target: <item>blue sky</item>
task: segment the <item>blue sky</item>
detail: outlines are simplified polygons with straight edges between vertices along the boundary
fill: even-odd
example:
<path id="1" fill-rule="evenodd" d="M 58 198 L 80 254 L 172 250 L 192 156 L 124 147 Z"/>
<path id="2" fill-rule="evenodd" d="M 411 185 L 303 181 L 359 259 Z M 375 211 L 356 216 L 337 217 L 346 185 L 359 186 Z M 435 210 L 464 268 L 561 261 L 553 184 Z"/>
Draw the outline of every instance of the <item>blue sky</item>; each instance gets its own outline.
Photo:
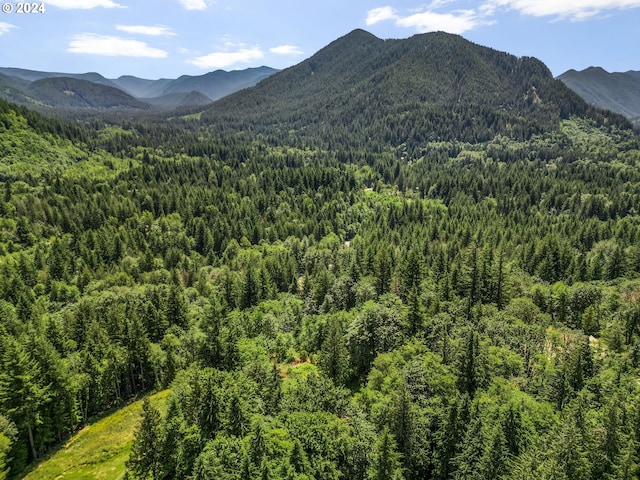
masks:
<path id="1" fill-rule="evenodd" d="M 0 0 L 4 14 L 0 13 L 0 66 L 75 73 L 96 71 L 109 78 L 130 74 L 145 78 L 175 78 L 183 74 L 198 75 L 218 69 L 233 70 L 266 65 L 276 68 L 286 68 L 307 58 L 332 41 L 356 28 L 362 28 L 381 38 L 405 38 L 415 34 L 440 30 L 458 34 L 476 43 L 518 55 L 535 56 L 547 64 L 555 76 L 571 68 L 580 70 L 590 66 L 600 66 L 609 71 L 640 70 L 640 0 L 434 0 L 426 3 L 404 0 L 321 0 L 51 0 L 44 2 L 44 13 L 17 13 L 20 4 L 12 0 Z"/>

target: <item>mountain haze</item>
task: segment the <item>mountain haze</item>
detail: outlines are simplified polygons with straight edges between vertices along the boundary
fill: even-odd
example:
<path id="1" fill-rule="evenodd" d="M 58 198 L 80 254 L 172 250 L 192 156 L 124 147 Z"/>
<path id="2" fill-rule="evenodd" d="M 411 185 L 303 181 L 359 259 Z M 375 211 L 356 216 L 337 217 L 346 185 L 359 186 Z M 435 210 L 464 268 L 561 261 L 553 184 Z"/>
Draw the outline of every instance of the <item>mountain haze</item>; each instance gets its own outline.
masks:
<path id="1" fill-rule="evenodd" d="M 115 87 L 94 83 L 90 81 L 67 77 L 49 77 L 32 82 L 25 91 L 32 97 L 49 106 L 59 108 L 89 108 L 102 109 L 106 108 L 147 109 L 148 105 Z"/>
<path id="2" fill-rule="evenodd" d="M 472 142 L 488 140 L 498 134 L 521 138 L 557 126 L 559 120 L 572 114 L 601 116 L 561 82 L 554 79 L 547 67 L 537 59 L 526 57 L 521 58 L 474 44 L 458 36 L 439 32 L 418 35 L 402 40 L 382 40 L 363 30 L 355 30 L 324 48 L 310 58 L 263 81 L 256 87 L 227 97 L 214 104 L 202 117 L 216 128 L 241 129 L 249 123 L 253 130 L 280 136 L 291 135 L 322 138 L 331 142 L 381 143 L 396 145 L 406 142 L 414 143 L 455 138 Z"/>
<path id="3" fill-rule="evenodd" d="M 216 100 L 241 89 L 256 85 L 260 81 L 278 71 L 268 67 L 261 67 L 229 72 L 218 70 L 199 76 L 192 76 L 184 75 L 170 82 L 163 90 L 163 94 L 174 93 L 185 93 L 193 91 L 199 92 L 214 100 Z"/>
<path id="4" fill-rule="evenodd" d="M 35 107 L 43 106 L 66 109 L 80 108 L 85 109 L 122 108 L 171 110 L 178 107 L 203 106 L 236 91 L 252 86 L 278 71 L 264 66 L 229 72 L 219 70 L 198 76 L 183 75 L 176 79 L 166 79 L 150 80 L 127 75 L 114 79 L 108 79 L 95 72 L 76 74 L 37 71 L 15 68 L 0 68 L 0 96 L 8 100 Z M 73 90 L 82 90 L 80 97 L 68 94 L 62 95 L 57 87 L 72 82 L 75 89 L 66 89 L 68 93 Z M 88 82 L 83 84 L 76 82 Z"/>
<path id="5" fill-rule="evenodd" d="M 155 107 L 162 109 L 170 109 L 184 107 L 202 107 L 213 102 L 211 99 L 198 91 L 192 91 L 188 93 L 183 93 L 179 92 L 175 93 L 169 93 L 161 96 L 145 99 L 146 102 Z"/>
<path id="6" fill-rule="evenodd" d="M 640 71 L 631 71 L 623 73 L 611 73 L 599 67 L 590 67 L 582 71 L 570 70 L 557 77 L 562 81 L 590 104 L 621 114 L 630 119 L 636 126 L 640 126 Z"/>
<path id="7" fill-rule="evenodd" d="M 47 78 L 62 77 L 67 77 L 87 81 L 98 84 L 113 87 L 117 86 L 113 82 L 96 72 L 91 72 L 78 74 L 74 73 L 46 72 L 15 68 L 6 68 L 0 67 L 0 73 L 22 79 L 31 82 Z"/>
<path id="8" fill-rule="evenodd" d="M 150 80 L 128 75 L 125 75 L 113 80 L 118 87 L 132 95 L 139 98 L 146 98 L 157 97 L 162 95 L 165 87 L 173 81 L 170 79 L 166 79 Z"/>

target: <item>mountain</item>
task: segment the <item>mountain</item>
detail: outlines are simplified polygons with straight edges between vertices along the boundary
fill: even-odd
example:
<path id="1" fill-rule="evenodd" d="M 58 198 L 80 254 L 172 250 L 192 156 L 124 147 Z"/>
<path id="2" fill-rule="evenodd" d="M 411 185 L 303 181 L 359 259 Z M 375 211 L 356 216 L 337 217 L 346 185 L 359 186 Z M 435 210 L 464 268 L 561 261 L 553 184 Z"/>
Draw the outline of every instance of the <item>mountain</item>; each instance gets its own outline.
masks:
<path id="1" fill-rule="evenodd" d="M 170 109 L 182 107 L 201 107 L 209 104 L 213 102 L 213 100 L 205 95 L 197 91 L 192 91 L 188 93 L 170 93 L 157 97 L 145 99 L 144 101 L 157 108 L 164 109 Z"/>
<path id="2" fill-rule="evenodd" d="M 26 91 L 33 99 L 48 106 L 59 108 L 88 108 L 99 109 L 112 108 L 147 109 L 148 105 L 117 88 L 94 83 L 89 81 L 66 77 L 51 77 L 34 81 L 28 87 Z"/>
<path id="3" fill-rule="evenodd" d="M 219 70 L 198 76 L 183 75 L 176 79 L 167 79 L 149 80 L 127 75 L 114 79 L 108 79 L 95 72 L 76 74 L 37 71 L 17 68 L 0 68 L 0 97 L 19 103 L 35 106 L 39 103 L 44 103 L 48 106 L 68 108 L 104 108 L 104 105 L 121 105 L 130 108 L 146 108 L 142 102 L 164 110 L 170 110 L 178 107 L 201 106 L 234 92 L 254 85 L 278 71 L 272 68 L 263 66 L 230 72 Z M 65 78 L 84 81 L 100 86 L 119 90 L 141 101 L 137 103 L 110 90 L 101 88 L 91 89 L 85 85 L 82 100 L 68 96 L 52 95 L 49 90 L 58 88 L 46 83 L 34 86 L 30 91 L 28 86 L 46 79 Z M 44 88 L 46 101 L 42 102 L 39 96 Z M 60 79 L 53 83 L 61 84 Z"/>
<path id="4" fill-rule="evenodd" d="M 95 72 L 91 72 L 79 74 L 54 72 L 46 72 L 15 68 L 6 68 L 0 67 L 0 73 L 31 82 L 47 78 L 61 77 L 65 77 L 88 81 L 96 84 L 113 87 L 117 87 L 112 80 L 107 79 L 100 74 Z"/>
<path id="5" fill-rule="evenodd" d="M 23 91 L 29 86 L 29 82 L 19 78 L 0 73 L 0 97 L 16 103 L 24 103 L 29 101 Z"/>
<path id="6" fill-rule="evenodd" d="M 561 119 L 573 114 L 602 116 L 560 81 L 554 79 L 547 67 L 537 59 L 526 57 L 521 58 L 471 43 L 459 36 L 439 32 L 423 34 L 400 40 L 382 40 L 363 30 L 356 30 L 330 44 L 305 61 L 265 79 L 255 87 L 226 97 L 212 105 L 201 117 L 214 130 L 241 130 L 249 124 L 252 130 L 270 135 L 311 139 L 322 138 L 327 143 L 398 145 L 408 142 L 415 144 L 455 138 L 472 142 L 485 141 L 499 134 L 523 139 L 534 133 L 556 127 Z"/>
<path id="7" fill-rule="evenodd" d="M 592 105 L 619 113 L 630 119 L 635 125 L 640 126 L 640 71 L 630 71 L 623 73 L 610 73 L 599 67 L 590 67 L 582 71 L 570 70 L 557 77 Z"/>
<path id="8" fill-rule="evenodd" d="M 20 78 L 0 73 L 0 88 L 7 88 L 22 89 L 27 87 L 31 83 L 27 81 Z"/>
<path id="9" fill-rule="evenodd" d="M 116 85 L 123 90 L 138 98 L 149 98 L 163 96 L 164 88 L 174 80 L 168 79 L 162 79 L 154 80 L 144 79 L 129 75 L 125 75 L 113 80 Z"/>
<path id="10" fill-rule="evenodd" d="M 193 92 L 198 92 L 209 99 L 209 103 L 242 89 L 254 86 L 260 81 L 279 71 L 269 67 L 261 67 L 227 72 L 222 70 L 211 72 L 198 76 L 183 75 L 176 79 L 167 79 L 151 80 L 143 79 L 132 76 L 123 76 L 113 80 L 114 84 L 134 96 L 155 105 L 176 106 L 185 105 L 179 102 L 172 104 L 167 103 L 168 98 L 182 99 L 182 96 L 166 97 L 171 94 L 189 94 Z"/>
<path id="11" fill-rule="evenodd" d="M 265 79 L 278 71 L 269 67 L 262 66 L 257 68 L 249 68 L 244 70 L 227 72 L 228 71 L 218 70 L 199 76 L 192 76 L 184 75 L 166 85 L 163 91 L 164 94 L 173 93 L 184 93 L 194 91 L 200 92 L 213 100 L 216 100 L 239 90 L 256 85 L 259 81 Z"/>

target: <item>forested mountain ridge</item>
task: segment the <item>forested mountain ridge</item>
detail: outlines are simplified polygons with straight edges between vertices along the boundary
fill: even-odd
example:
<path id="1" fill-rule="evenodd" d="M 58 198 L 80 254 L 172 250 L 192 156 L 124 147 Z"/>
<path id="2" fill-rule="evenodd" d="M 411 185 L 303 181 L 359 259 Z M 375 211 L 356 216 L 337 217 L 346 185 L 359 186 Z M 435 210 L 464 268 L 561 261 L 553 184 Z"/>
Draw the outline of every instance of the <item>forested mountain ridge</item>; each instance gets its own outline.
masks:
<path id="1" fill-rule="evenodd" d="M 33 108 L 45 106 L 57 109 L 91 108 L 98 109 L 110 108 L 137 109 L 148 109 L 150 105 L 165 111 L 184 106 L 202 106 L 229 94 L 254 85 L 278 70 L 263 66 L 230 72 L 219 70 L 198 76 L 183 75 L 175 79 L 148 80 L 130 76 L 122 76 L 116 79 L 108 79 L 95 72 L 79 74 L 35 71 L 15 68 L 0 67 L 0 95 L 7 100 L 27 105 Z M 60 90 L 57 86 L 65 82 L 82 91 L 81 100 L 70 93 L 66 96 L 60 94 L 66 92 L 74 92 L 73 88 Z M 48 110 L 49 115 L 56 110 Z M 136 98 L 127 99 L 128 95 Z"/>
<path id="2" fill-rule="evenodd" d="M 57 78 L 62 77 L 71 78 L 88 81 L 98 84 L 112 87 L 116 86 L 113 81 L 108 79 L 96 72 L 90 72 L 78 74 L 74 73 L 48 72 L 31 70 L 18 68 L 4 67 L 0 67 L 0 73 L 9 76 L 21 79 L 27 82 L 31 82 L 48 78 Z"/>
<path id="3" fill-rule="evenodd" d="M 75 108 L 85 109 L 89 108 L 96 109 L 147 109 L 148 105 L 115 87 L 99 84 L 86 80 L 64 77 L 52 77 L 33 81 L 29 85 L 25 92 L 37 101 L 60 110 Z"/>
<path id="4" fill-rule="evenodd" d="M 363 30 L 356 30 L 330 44 L 308 59 L 269 78 L 256 87 L 222 99 L 202 114 L 201 121 L 211 123 L 213 131 L 242 130 L 248 123 L 252 131 L 265 133 L 291 142 L 324 140 L 325 145 L 366 145 L 376 149 L 382 144 L 396 146 L 405 143 L 414 148 L 426 142 L 439 140 L 486 141 L 499 134 L 516 139 L 527 139 L 533 134 L 557 127 L 559 121 L 575 114 L 627 124 L 621 118 L 595 110 L 559 81 L 555 80 L 544 64 L 533 58 L 514 56 L 474 44 L 458 36 L 439 32 L 417 35 L 403 40 L 382 40 Z"/>
<path id="5" fill-rule="evenodd" d="M 636 126 L 640 126 L 640 72 L 631 71 L 623 73 L 610 73 L 599 67 L 591 67 L 581 71 L 570 70 L 557 77 L 561 80 L 588 102 L 600 108 L 604 108 L 621 114 L 630 119 Z"/>
<path id="6" fill-rule="evenodd" d="M 141 98 L 146 98 L 175 93 L 188 93 L 194 91 L 201 93 L 214 101 L 239 90 L 256 85 L 259 81 L 277 72 L 277 70 L 266 66 L 254 68 L 249 68 L 242 70 L 229 71 L 219 70 L 196 76 L 188 75 L 183 75 L 164 84 L 159 91 L 154 88 L 152 83 L 149 90 L 137 90 L 132 93 Z M 120 86 L 120 78 L 113 81 Z"/>
<path id="7" fill-rule="evenodd" d="M 623 118 L 589 107 L 553 78 L 538 60 L 511 57 L 446 34 L 418 36 L 408 41 L 383 41 L 357 30 L 293 68 L 238 96 L 237 116 L 221 101 L 209 112 L 161 121 L 95 120 L 66 124 L 0 100 L 0 476 L 18 477 L 95 416 L 161 388 L 171 388 L 165 413 L 146 401 L 126 466 L 129 478 L 313 479 L 564 480 L 637 478 L 640 447 L 640 139 Z M 284 122 L 280 130 L 250 102 L 259 102 Z M 434 43 L 442 47 L 437 63 L 415 50 L 430 52 Z M 292 98 L 291 111 L 284 110 L 282 98 Z M 98 456 L 114 455 L 106 444 Z M 309 93 L 309 106 L 295 96 Z M 425 81 L 425 72 L 434 72 L 434 83 Z M 298 93 L 285 89 L 297 79 Z M 498 86 L 512 93 L 493 96 Z M 514 73 L 505 81 L 497 71 Z"/>

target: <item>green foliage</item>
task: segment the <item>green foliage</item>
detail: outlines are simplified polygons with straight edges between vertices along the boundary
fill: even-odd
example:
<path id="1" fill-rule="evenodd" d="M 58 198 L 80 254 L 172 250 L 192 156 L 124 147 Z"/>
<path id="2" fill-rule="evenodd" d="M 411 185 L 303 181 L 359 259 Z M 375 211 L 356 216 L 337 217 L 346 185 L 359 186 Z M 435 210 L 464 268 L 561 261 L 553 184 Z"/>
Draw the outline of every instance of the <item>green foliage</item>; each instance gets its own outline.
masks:
<path id="1" fill-rule="evenodd" d="M 134 433 L 140 422 L 143 401 L 140 400 L 119 409 L 91 422 L 67 440 L 45 460 L 26 473 L 24 478 L 31 480 L 42 480 L 66 476 L 83 480 L 88 480 L 103 477 L 124 477 L 126 469 L 125 464 L 129 456 L 134 437 Z M 166 390 L 150 396 L 151 405 L 164 412 L 166 399 L 170 391 Z"/>
<path id="2" fill-rule="evenodd" d="M 400 480 L 404 478 L 402 474 L 402 469 L 400 460 L 401 456 L 396 450 L 396 445 L 393 437 L 388 430 L 384 430 L 380 435 L 374 449 L 374 456 L 371 468 L 369 472 L 369 478 L 373 480 Z"/>
<path id="3" fill-rule="evenodd" d="M 260 91 L 277 92 L 279 79 L 269 80 L 228 109 L 230 98 L 195 118 L 108 125 L 104 120 L 69 126 L 0 102 L 0 183 L 0 471 L 14 477 L 102 412 L 171 385 L 166 417 L 147 404 L 134 442 L 128 420 L 124 439 L 134 443 L 108 452 L 122 473 L 127 454 L 130 476 L 162 478 L 407 478 L 631 478 L 638 473 L 640 352 L 639 145 L 636 134 L 613 116 L 608 122 L 554 81 L 538 61 L 507 56 L 442 33 L 401 41 L 384 42 L 356 31 L 284 76 L 300 88 L 288 88 L 290 105 L 275 96 L 255 99 Z M 100 472 L 87 464 L 71 475 L 97 477 Z M 356 63 L 362 71 L 348 80 L 337 74 Z M 91 460 L 103 448 L 94 443 L 81 454 Z M 348 47 L 343 66 L 335 60 L 340 47 Z M 73 469 L 52 467 L 58 476 Z M 417 74 L 432 67 L 434 75 Z"/>
<path id="4" fill-rule="evenodd" d="M 128 477 L 134 479 L 157 479 L 162 478 L 163 474 L 161 451 L 158 447 L 163 434 L 161 430 L 161 417 L 159 412 L 156 408 L 152 406 L 148 398 L 144 398 L 140 422 L 136 430 L 129 458 L 126 464 Z"/>

